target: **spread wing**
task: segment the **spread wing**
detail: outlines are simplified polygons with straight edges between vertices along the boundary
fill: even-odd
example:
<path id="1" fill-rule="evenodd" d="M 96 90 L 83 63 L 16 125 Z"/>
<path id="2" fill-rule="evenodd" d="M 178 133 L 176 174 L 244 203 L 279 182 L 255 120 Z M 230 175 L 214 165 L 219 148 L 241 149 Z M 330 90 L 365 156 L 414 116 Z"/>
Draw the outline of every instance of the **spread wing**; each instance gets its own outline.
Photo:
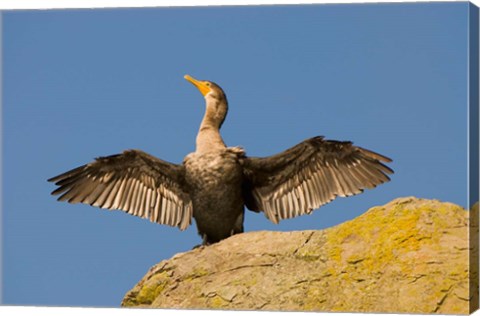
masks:
<path id="1" fill-rule="evenodd" d="M 47 180 L 59 186 L 51 195 L 63 194 L 57 200 L 73 203 L 83 203 L 107 209 L 119 209 L 133 215 L 148 219 L 153 222 L 173 226 L 177 226 L 182 230 L 186 229 L 191 223 L 192 211 L 192 204 L 189 196 L 185 189 L 184 180 L 184 170 L 183 166 L 166 162 L 141 151 L 135 150 L 128 150 L 121 154 L 98 158 L 92 162 Z"/>
<path id="2" fill-rule="evenodd" d="M 391 179 L 386 175 L 394 172 L 381 162 L 392 162 L 389 158 L 362 148 L 353 146 L 351 142 L 344 142 L 325 140 L 321 137 L 315 137 L 306 140 L 291 148 L 279 154 L 264 158 L 245 158 L 243 161 L 246 180 L 245 191 L 246 206 L 252 211 L 264 211 L 267 217 L 274 222 L 308 213 L 340 196 L 349 196 L 361 193 L 366 188 L 372 188 Z"/>

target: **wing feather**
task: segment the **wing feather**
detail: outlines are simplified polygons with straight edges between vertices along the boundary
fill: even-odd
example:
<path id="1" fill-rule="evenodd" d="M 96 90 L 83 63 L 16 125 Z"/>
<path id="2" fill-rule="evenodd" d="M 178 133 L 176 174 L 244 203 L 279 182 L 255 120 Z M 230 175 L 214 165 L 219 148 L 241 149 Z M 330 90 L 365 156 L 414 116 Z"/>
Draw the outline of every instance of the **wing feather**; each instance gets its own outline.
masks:
<path id="1" fill-rule="evenodd" d="M 370 189 L 391 179 L 387 176 L 394 171 L 384 164 L 392 161 L 390 158 L 360 147 L 355 146 L 350 142 L 344 142 L 325 140 L 321 137 L 316 137 L 306 140 L 291 148 L 279 154 L 264 158 L 246 157 L 242 160 L 247 184 L 244 191 L 245 199 L 248 208 L 254 211 L 264 211 L 266 216 L 276 224 L 278 220 L 289 218 L 308 213 L 340 196 L 349 196 L 359 194 L 366 188 Z"/>
<path id="2" fill-rule="evenodd" d="M 132 193 L 133 187 L 133 179 L 126 176 L 125 179 L 125 187 L 121 194 L 120 204 L 119 209 L 126 210 L 126 212 L 129 208 L 129 199 Z"/>
<path id="3" fill-rule="evenodd" d="M 161 203 L 162 199 L 160 195 L 158 194 L 156 194 L 155 197 L 155 203 L 154 210 L 151 217 L 150 216 L 150 221 L 155 222 L 159 221 L 159 216 Z"/>
<path id="4" fill-rule="evenodd" d="M 129 150 L 121 154 L 98 158 L 90 163 L 71 170 L 50 179 L 48 179 L 59 187 L 52 192 L 53 195 L 60 195 L 58 201 L 67 201 L 71 203 L 83 203 L 107 209 L 119 209 L 136 216 L 149 219 L 154 222 L 178 227 L 183 230 L 190 226 L 192 215 L 191 201 L 184 180 L 184 167 L 166 162 L 138 150 Z"/>
<path id="5" fill-rule="evenodd" d="M 105 203 L 105 208 L 110 209 L 114 208 L 113 207 L 113 203 L 114 201 L 120 186 L 120 182 L 119 181 L 115 181 L 114 183 L 113 181 L 113 187 L 111 191 L 109 193 Z M 109 177 L 105 179 L 109 180 L 111 178 Z M 104 181 L 103 178 L 102 181 Z M 73 203 L 75 202 L 74 200 Z M 77 203 L 79 202 L 78 200 Z"/>
<path id="6" fill-rule="evenodd" d="M 113 181 L 112 183 L 103 184 L 105 185 L 105 188 L 96 200 L 94 201 L 93 206 L 102 207 L 103 207 L 105 200 L 108 196 L 114 185 Z"/>

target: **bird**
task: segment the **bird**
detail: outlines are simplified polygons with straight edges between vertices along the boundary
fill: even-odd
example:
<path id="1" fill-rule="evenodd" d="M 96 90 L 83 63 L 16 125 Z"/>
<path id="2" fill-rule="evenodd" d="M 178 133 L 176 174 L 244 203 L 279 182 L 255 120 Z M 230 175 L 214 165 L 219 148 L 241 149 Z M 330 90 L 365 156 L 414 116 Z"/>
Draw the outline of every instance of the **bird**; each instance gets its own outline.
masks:
<path id="1" fill-rule="evenodd" d="M 243 147 L 227 147 L 220 133 L 228 111 L 228 103 L 226 95 L 222 88 L 212 81 L 199 80 L 185 74 L 184 78 L 196 87 L 205 98 L 205 112 L 197 134 L 195 151 L 187 155 L 181 164 L 168 162 L 136 149 L 126 150 L 119 154 L 99 157 L 89 163 L 48 179 L 57 186 L 51 195 L 60 195 L 57 200 L 72 203 L 82 203 L 101 208 L 121 210 L 129 214 L 150 220 L 155 223 L 186 229 L 194 218 L 203 246 L 216 243 L 233 235 L 243 233 L 245 208 L 257 213 L 262 212 L 273 223 L 310 213 L 337 198 L 355 195 L 389 181 L 389 175 L 395 172 L 385 164 L 392 162 L 390 158 L 367 149 L 355 146 L 351 141 L 328 140 L 321 136 L 309 138 L 282 152 L 268 157 L 248 157 Z"/>

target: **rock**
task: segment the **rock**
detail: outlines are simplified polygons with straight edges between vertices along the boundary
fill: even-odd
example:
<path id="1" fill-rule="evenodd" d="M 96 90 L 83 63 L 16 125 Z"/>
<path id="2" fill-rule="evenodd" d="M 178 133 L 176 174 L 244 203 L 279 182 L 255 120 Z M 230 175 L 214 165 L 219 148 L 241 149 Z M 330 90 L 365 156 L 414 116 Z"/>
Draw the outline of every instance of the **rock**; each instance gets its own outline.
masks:
<path id="1" fill-rule="evenodd" d="M 179 254 L 152 267 L 145 276 L 124 298 L 121 306 L 134 307 L 259 310 L 356 312 L 468 314 L 478 306 L 478 244 L 469 243 L 469 213 L 478 216 L 478 204 L 475 211 L 468 212 L 454 204 L 410 197 L 397 199 L 383 206 L 375 207 L 355 219 L 325 230 L 284 232 L 263 231 L 246 233 L 233 236 L 219 243 Z M 471 221 L 470 240 L 478 240 L 478 220 Z M 473 266 L 477 268 L 470 271 L 468 263 Z"/>

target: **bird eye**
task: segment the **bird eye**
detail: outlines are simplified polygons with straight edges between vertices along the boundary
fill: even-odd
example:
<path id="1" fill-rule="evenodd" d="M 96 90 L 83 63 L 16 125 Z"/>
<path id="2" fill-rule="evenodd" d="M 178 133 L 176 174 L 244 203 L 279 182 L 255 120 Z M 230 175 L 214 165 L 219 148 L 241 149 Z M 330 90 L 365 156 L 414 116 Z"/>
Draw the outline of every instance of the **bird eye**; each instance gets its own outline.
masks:
<path id="1" fill-rule="evenodd" d="M 206 86 L 210 87 L 211 86 L 210 82 L 206 82 Z"/>

